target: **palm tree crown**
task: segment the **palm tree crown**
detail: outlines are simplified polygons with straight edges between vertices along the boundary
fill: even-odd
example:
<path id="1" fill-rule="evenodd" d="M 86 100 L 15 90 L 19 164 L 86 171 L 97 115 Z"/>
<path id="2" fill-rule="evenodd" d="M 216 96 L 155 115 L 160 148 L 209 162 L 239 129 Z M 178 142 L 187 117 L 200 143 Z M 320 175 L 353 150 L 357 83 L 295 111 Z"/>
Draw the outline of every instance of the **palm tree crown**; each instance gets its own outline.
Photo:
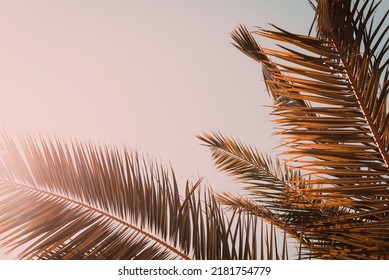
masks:
<path id="1" fill-rule="evenodd" d="M 285 165 L 273 163 L 254 149 L 220 133 L 206 134 L 199 138 L 210 148 L 217 166 L 247 184 L 251 200 L 244 203 L 230 195 L 222 195 L 221 200 L 236 207 L 244 207 L 250 212 L 257 208 L 256 214 L 272 221 L 300 241 L 310 257 L 338 259 L 389 259 L 389 166 L 388 61 L 387 10 L 382 19 L 372 21 L 380 5 L 376 1 L 318 0 L 314 3 L 316 36 L 309 36 L 291 33 L 274 25 L 272 30 L 260 29 L 253 31 L 255 35 L 272 39 L 280 44 L 278 49 L 267 49 L 260 46 L 245 26 L 241 26 L 231 34 L 235 46 L 245 54 L 261 64 L 265 83 L 274 103 L 273 113 L 279 134 L 282 138 L 288 160 Z"/>

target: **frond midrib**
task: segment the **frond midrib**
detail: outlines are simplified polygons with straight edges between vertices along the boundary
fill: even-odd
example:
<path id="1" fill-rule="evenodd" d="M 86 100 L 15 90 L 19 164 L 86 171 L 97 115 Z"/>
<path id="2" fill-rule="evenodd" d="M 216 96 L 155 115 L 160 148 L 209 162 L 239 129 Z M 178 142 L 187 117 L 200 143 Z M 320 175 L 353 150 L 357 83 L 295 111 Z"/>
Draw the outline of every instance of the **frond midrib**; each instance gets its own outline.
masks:
<path id="1" fill-rule="evenodd" d="M 367 108 L 366 104 L 363 102 L 364 100 L 361 95 L 356 86 L 356 82 L 353 76 L 350 72 L 348 65 L 344 60 L 340 54 L 340 60 L 344 69 L 353 91 L 355 94 L 358 103 L 361 109 L 363 115 L 378 149 L 386 165 L 386 169 L 389 173 L 389 154 L 386 153 L 384 145 L 378 136 L 379 134 L 370 115 L 370 111 Z M 336 40 L 331 40 L 335 48 L 337 53 L 341 54 L 340 50 Z"/>
<path id="2" fill-rule="evenodd" d="M 271 170 L 266 169 L 261 166 L 250 161 L 241 156 L 239 156 L 221 147 L 214 147 L 215 149 L 219 149 L 226 153 L 230 155 L 230 156 L 243 161 L 244 162 L 249 165 L 251 165 L 265 173 L 269 176 L 274 178 L 274 180 L 283 185 L 287 188 L 291 188 L 292 187 L 289 183 L 285 181 L 276 174 L 272 174 Z"/>
<path id="3" fill-rule="evenodd" d="M 176 254 L 184 259 L 188 260 L 192 259 L 188 255 L 180 251 L 176 248 L 170 245 L 161 239 L 158 238 L 150 233 L 145 231 L 140 228 L 133 225 L 113 215 L 92 206 L 70 198 L 38 188 L 24 184 L 4 179 L 5 178 L 0 178 L 0 181 L 11 184 L 19 186 L 23 188 L 53 197 L 57 198 L 64 201 L 71 203 L 71 204 L 80 206 L 83 208 L 96 213 L 107 218 L 119 223 L 135 231 L 156 242 L 167 249 Z"/>

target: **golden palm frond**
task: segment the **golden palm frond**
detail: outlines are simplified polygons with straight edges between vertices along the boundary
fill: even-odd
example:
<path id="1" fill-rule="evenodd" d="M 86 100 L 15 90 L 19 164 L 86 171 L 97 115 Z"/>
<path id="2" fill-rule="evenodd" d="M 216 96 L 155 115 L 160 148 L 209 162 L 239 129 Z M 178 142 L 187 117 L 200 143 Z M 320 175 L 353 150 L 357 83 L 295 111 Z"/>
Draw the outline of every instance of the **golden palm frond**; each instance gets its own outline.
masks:
<path id="1" fill-rule="evenodd" d="M 204 135 L 198 137 L 211 151 L 212 157 L 218 169 L 234 176 L 236 180 L 246 185 L 245 189 L 248 193 L 244 196 L 239 196 L 226 192 L 217 195 L 217 199 L 230 209 L 237 211 L 242 210 L 248 213 L 256 215 L 269 224 L 277 227 L 280 232 L 285 233 L 299 241 L 302 240 L 307 244 L 312 243 L 309 237 L 305 232 L 305 226 L 318 220 L 318 218 L 325 219 L 334 211 L 334 207 L 327 202 L 319 199 L 315 196 L 302 191 L 310 188 L 299 170 L 290 168 L 278 160 L 273 160 L 268 156 L 262 154 L 252 147 L 241 142 L 240 140 L 217 133 L 210 134 L 204 133 Z M 301 253 L 310 254 L 309 251 L 302 250 Z"/>
<path id="2" fill-rule="evenodd" d="M 224 213 L 211 191 L 199 191 L 201 179 L 194 184 L 187 182 L 185 188 L 185 195 L 180 195 L 174 172 L 158 164 L 154 161 L 127 150 L 107 147 L 100 147 L 75 141 L 68 143 L 56 139 L 21 137 L 16 141 L 4 132 L 0 138 L 0 149 L 2 153 L 0 159 L 0 245 L 11 251 L 19 250 L 19 257 L 29 259 L 257 259 L 258 244 L 255 242 L 257 222 L 255 216 L 236 211 L 229 215 Z"/>
<path id="3" fill-rule="evenodd" d="M 274 101 L 274 111 L 278 132 L 282 137 L 291 168 L 298 168 L 304 176 L 304 183 L 292 190 L 311 203 L 300 203 L 297 199 L 290 202 L 303 212 L 311 208 L 322 213 L 312 220 L 306 220 L 301 229 L 305 246 L 312 249 L 313 256 L 324 258 L 389 258 L 389 209 L 387 205 L 389 198 L 389 127 L 388 94 L 389 90 L 388 57 L 389 45 L 387 19 L 388 11 L 376 22 L 372 20 L 380 5 L 375 1 L 317 0 L 315 6 L 315 24 L 317 28 L 317 36 L 294 34 L 273 25 L 273 30 L 258 29 L 254 34 L 275 40 L 279 49 L 267 49 L 260 46 L 246 27 L 241 26 L 231 34 L 236 47 L 248 56 L 261 63 L 266 85 Z M 233 174 L 243 171 L 238 162 L 222 169 Z M 207 141 L 213 150 L 218 144 Z M 261 170 L 257 175 L 267 177 Z M 279 202 L 278 197 L 272 200 Z"/>
<path id="4" fill-rule="evenodd" d="M 224 171 L 236 178 L 236 180 L 246 184 L 250 194 L 253 199 L 257 199 L 266 208 L 276 211 L 286 206 L 288 198 L 285 193 L 292 193 L 292 189 L 302 188 L 305 183 L 302 179 L 299 171 L 288 168 L 285 164 L 281 164 L 279 160 L 274 161 L 269 157 L 262 154 L 250 146 L 243 143 L 239 140 L 217 133 L 210 134 L 204 133 L 204 136 L 197 136 L 211 151 L 213 160 L 219 170 Z"/>

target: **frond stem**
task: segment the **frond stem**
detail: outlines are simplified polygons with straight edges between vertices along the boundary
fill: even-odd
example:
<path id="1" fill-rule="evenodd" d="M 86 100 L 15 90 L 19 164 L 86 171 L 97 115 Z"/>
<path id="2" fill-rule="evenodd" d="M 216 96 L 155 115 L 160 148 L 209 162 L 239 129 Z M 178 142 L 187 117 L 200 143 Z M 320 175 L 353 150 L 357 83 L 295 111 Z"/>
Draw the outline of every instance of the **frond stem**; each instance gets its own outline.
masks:
<path id="1" fill-rule="evenodd" d="M 287 188 L 292 188 L 292 187 L 289 183 L 284 181 L 283 179 L 278 177 L 277 174 L 273 174 L 270 170 L 264 168 L 248 160 L 243 157 L 237 155 L 225 149 L 218 147 L 217 148 L 222 150 L 226 153 L 227 153 L 231 156 L 239 159 L 250 165 L 253 165 L 258 169 L 264 172 L 269 176 L 274 178 L 277 181 L 283 185 Z"/>
<path id="2" fill-rule="evenodd" d="M 368 124 L 369 129 L 371 133 L 379 151 L 386 165 L 386 168 L 389 169 L 389 154 L 386 153 L 385 150 L 384 144 L 380 141 L 378 136 L 378 132 L 375 128 L 374 123 L 371 117 L 368 113 L 368 110 L 364 102 L 362 102 L 362 97 L 358 90 L 356 88 L 356 82 L 352 75 L 351 75 L 346 63 L 345 62 L 341 55 L 340 56 L 340 60 L 345 70 L 345 74 L 349 80 L 350 82 L 351 87 L 355 94 L 357 98 L 357 101 L 359 105 L 362 110 L 363 115 L 365 119 Z M 336 41 L 332 40 L 333 44 L 339 54 L 341 54 L 339 47 Z"/>
<path id="3" fill-rule="evenodd" d="M 188 255 L 181 252 L 174 247 L 170 245 L 164 241 L 137 227 L 101 210 L 95 208 L 91 206 L 69 198 L 50 192 L 37 188 L 23 184 L 13 182 L 8 180 L 0 179 L 0 181 L 11 184 L 16 185 L 20 187 L 35 191 L 49 196 L 58 198 L 80 206 L 87 209 L 87 210 L 92 211 L 104 216 L 117 222 L 135 231 L 136 231 L 150 239 L 160 244 L 169 250 L 186 260 L 192 260 Z"/>

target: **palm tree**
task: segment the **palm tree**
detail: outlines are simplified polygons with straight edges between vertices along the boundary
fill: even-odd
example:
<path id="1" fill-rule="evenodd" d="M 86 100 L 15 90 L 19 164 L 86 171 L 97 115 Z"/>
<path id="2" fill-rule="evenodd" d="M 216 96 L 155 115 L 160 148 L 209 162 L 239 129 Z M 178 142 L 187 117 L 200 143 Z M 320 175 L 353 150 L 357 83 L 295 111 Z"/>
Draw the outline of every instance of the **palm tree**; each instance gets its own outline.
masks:
<path id="1" fill-rule="evenodd" d="M 272 30 L 258 28 L 253 34 L 280 42 L 279 48 L 267 49 L 260 46 L 245 26 L 241 26 L 231 34 L 236 47 L 245 54 L 262 65 L 262 72 L 267 89 L 274 103 L 273 110 L 278 134 L 282 137 L 283 145 L 287 149 L 283 154 L 286 159 L 282 164 L 279 159 L 273 160 L 248 145 L 220 133 L 205 134 L 199 137 L 211 150 L 216 166 L 247 185 L 247 196 L 237 197 L 229 193 L 221 194 L 219 199 L 233 209 L 243 209 L 269 221 L 278 228 L 297 240 L 301 247 L 298 257 L 304 258 L 308 257 L 334 259 L 389 259 L 389 127 L 388 96 L 389 86 L 388 55 L 389 41 L 388 37 L 387 10 L 381 19 L 375 19 L 381 3 L 376 1 L 318 0 L 311 4 L 315 11 L 314 25 L 317 30 L 317 35 L 294 34 L 274 25 Z"/>
<path id="2" fill-rule="evenodd" d="M 244 25 L 231 34 L 237 48 L 261 64 L 266 84 L 274 102 L 274 115 L 290 159 L 283 163 L 260 153 L 255 149 L 233 138 L 216 133 L 199 136 L 210 149 L 217 166 L 248 185 L 249 196 L 237 196 L 227 193 L 216 196 L 209 190 L 201 190 L 201 180 L 194 183 L 185 182 L 185 194 L 181 195 L 173 170 L 160 165 L 153 160 L 126 149 L 96 146 L 75 141 L 66 142 L 56 139 L 21 137 L 17 140 L 3 132 L 0 137 L 0 245 L 18 253 L 20 258 L 43 259 L 225 259 L 288 258 L 287 236 L 294 237 L 302 248 L 298 257 L 345 259 L 357 258 L 370 259 L 389 258 L 389 208 L 388 204 L 389 170 L 388 166 L 389 118 L 387 110 L 388 81 L 387 54 L 388 46 L 386 16 L 376 23 L 371 20 L 379 5 L 373 2 L 318 0 L 315 6 L 317 36 L 307 36 L 290 33 L 277 27 L 273 30 L 259 29 L 256 34 L 292 45 L 272 50 L 261 48 Z M 278 242 L 275 227 L 281 230 L 282 243 Z M 219 201 L 234 211 L 227 213 Z M 257 224 L 258 218 L 271 224 L 268 228 L 263 222 Z"/>
<path id="3" fill-rule="evenodd" d="M 123 148 L 101 147 L 74 141 L 67 142 L 56 139 L 42 137 L 38 140 L 30 136 L 17 139 L 3 132 L 0 136 L 0 245 L 7 248 L 9 252 L 18 252 L 18 258 L 27 259 L 257 259 L 259 252 L 262 257 L 266 257 L 265 247 L 260 248 L 256 241 L 257 217 L 239 211 L 226 215 L 210 190 L 200 190 L 201 179 L 193 184 L 187 181 L 185 187 L 185 194 L 181 195 L 173 170 L 160 165 L 154 160 Z"/>

